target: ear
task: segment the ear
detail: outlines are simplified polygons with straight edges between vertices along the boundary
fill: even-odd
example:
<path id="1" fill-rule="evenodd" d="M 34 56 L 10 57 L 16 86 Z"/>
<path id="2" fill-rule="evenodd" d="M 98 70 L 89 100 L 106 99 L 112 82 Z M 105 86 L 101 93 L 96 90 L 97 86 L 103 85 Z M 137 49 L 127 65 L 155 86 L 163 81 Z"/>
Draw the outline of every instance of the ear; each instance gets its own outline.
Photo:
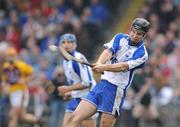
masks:
<path id="1" fill-rule="evenodd" d="M 132 27 L 131 26 L 128 30 L 128 34 L 129 33 L 132 31 Z"/>
<path id="2" fill-rule="evenodd" d="M 78 48 L 77 47 L 77 44 L 75 42 L 74 44 L 74 49 Z"/>
<path id="3" fill-rule="evenodd" d="M 142 39 L 143 40 L 147 35 L 147 33 L 145 33 Z"/>

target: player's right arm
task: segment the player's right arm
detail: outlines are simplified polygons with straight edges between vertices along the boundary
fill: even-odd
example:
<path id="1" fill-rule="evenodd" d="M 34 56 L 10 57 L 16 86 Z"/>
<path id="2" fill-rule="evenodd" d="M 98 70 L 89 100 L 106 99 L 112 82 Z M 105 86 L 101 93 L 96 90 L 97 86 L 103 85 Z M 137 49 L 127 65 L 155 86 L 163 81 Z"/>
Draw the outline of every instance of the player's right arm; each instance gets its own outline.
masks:
<path id="1" fill-rule="evenodd" d="M 79 64 L 78 62 L 74 61 L 72 61 L 72 67 L 77 76 L 80 78 L 80 81 L 72 85 L 66 86 L 66 85 L 58 87 L 58 90 L 61 96 L 64 96 L 66 93 L 78 90 L 82 90 L 90 87 L 90 84 L 91 82 L 89 78 L 88 71 L 89 71 L 87 66 L 85 65 Z M 75 78 L 77 78 L 76 76 Z"/>
<path id="2" fill-rule="evenodd" d="M 101 54 L 96 64 L 102 64 L 106 63 L 106 61 L 110 60 L 112 56 L 112 52 L 108 49 L 105 49 Z"/>
<path id="3" fill-rule="evenodd" d="M 110 60 L 115 53 L 119 50 L 120 40 L 122 38 L 122 34 L 118 34 L 116 35 L 115 35 L 111 41 L 105 44 L 104 43 L 104 48 L 105 48 L 103 52 L 101 54 L 97 62 L 93 68 L 92 69 L 96 72 L 100 72 L 101 74 L 104 70 L 103 67 L 106 66 L 105 63 Z"/>
<path id="4" fill-rule="evenodd" d="M 119 47 L 119 40 L 121 36 L 121 34 L 116 35 L 110 42 L 109 42 L 105 44 L 104 43 L 104 48 L 105 48 L 103 52 L 101 54 L 96 64 L 95 65 L 101 64 L 105 64 L 108 60 L 110 60 L 114 53 L 115 54 L 116 53 Z"/>
<path id="5" fill-rule="evenodd" d="M 89 86 L 82 85 L 81 83 L 76 83 L 78 84 L 71 85 L 69 86 L 65 85 L 58 87 L 58 90 L 62 96 L 66 94 L 65 93 L 77 90 L 82 90 L 88 88 Z"/>

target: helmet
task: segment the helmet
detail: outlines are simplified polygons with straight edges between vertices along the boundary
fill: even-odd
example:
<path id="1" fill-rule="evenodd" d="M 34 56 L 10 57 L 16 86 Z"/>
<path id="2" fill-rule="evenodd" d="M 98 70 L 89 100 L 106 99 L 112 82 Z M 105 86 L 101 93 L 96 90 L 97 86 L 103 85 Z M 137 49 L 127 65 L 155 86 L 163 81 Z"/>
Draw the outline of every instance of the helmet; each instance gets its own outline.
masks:
<path id="1" fill-rule="evenodd" d="M 16 56 L 17 54 L 17 52 L 15 48 L 11 47 L 9 47 L 6 51 L 6 55 L 9 56 Z"/>
<path id="2" fill-rule="evenodd" d="M 134 19 L 134 20 L 132 24 L 132 28 L 133 27 L 138 30 L 140 30 L 146 33 L 149 31 L 150 25 L 150 24 L 146 19 L 142 18 L 138 18 Z"/>
<path id="3" fill-rule="evenodd" d="M 62 34 L 60 41 L 61 44 L 63 41 L 67 41 L 71 42 L 76 43 L 77 39 L 76 41 L 76 36 L 73 34 L 68 33 L 63 35 Z"/>

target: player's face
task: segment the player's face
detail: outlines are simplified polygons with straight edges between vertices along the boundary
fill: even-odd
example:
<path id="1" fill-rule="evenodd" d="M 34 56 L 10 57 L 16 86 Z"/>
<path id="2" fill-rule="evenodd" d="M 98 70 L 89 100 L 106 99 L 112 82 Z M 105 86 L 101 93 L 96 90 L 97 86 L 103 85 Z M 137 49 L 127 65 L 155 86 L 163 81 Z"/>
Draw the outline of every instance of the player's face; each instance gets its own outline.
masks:
<path id="1" fill-rule="evenodd" d="M 131 28 L 131 30 L 129 34 L 129 35 L 131 39 L 134 43 L 138 43 L 139 42 L 144 38 L 145 34 L 143 31 L 138 30 L 134 28 Z"/>
<path id="2" fill-rule="evenodd" d="M 64 40 L 66 41 L 63 41 L 61 45 L 66 51 L 71 52 L 76 49 L 76 43 L 68 41 Z"/>
<path id="3" fill-rule="evenodd" d="M 13 62 L 15 60 L 15 56 L 9 55 L 10 56 L 6 56 L 6 60 L 9 62 Z"/>

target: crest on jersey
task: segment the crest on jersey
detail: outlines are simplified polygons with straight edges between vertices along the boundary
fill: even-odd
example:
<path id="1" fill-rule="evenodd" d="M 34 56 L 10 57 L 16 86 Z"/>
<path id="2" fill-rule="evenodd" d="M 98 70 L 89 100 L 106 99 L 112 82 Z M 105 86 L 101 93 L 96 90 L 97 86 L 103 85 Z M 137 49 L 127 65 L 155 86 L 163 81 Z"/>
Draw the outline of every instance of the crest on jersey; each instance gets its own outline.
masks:
<path id="1" fill-rule="evenodd" d="M 127 58 L 133 53 L 129 52 L 124 55 L 127 57 Z"/>

